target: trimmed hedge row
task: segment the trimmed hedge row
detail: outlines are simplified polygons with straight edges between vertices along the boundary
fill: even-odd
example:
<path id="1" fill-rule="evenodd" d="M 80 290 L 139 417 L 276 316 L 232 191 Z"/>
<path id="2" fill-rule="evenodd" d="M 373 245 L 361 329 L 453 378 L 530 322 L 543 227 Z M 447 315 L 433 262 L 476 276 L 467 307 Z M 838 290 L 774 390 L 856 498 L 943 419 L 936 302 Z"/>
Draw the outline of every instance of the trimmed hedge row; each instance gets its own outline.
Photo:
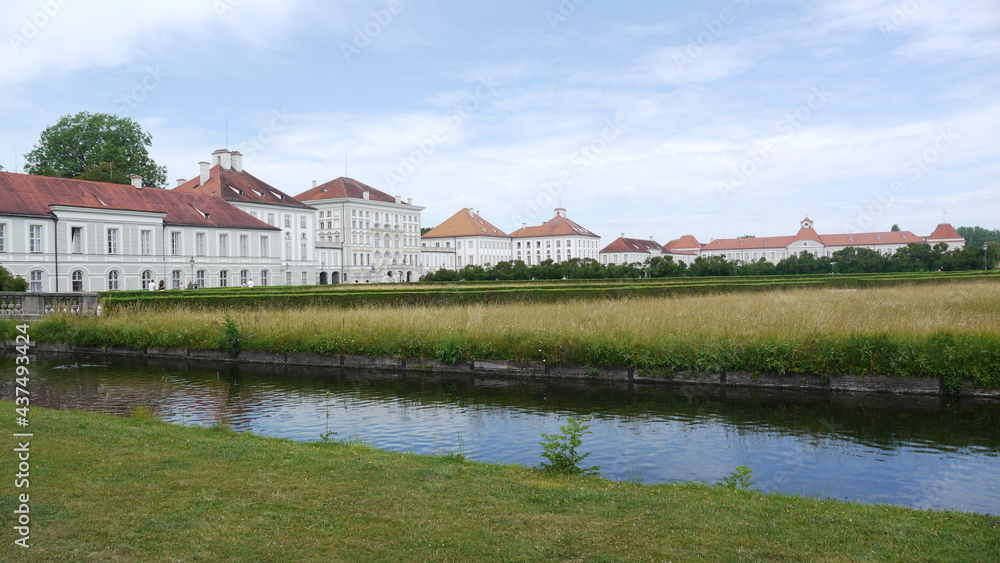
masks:
<path id="1" fill-rule="evenodd" d="M 547 303 L 574 300 L 592 300 L 646 297 L 665 297 L 711 293 L 757 291 L 825 286 L 836 289 L 856 289 L 915 283 L 935 283 L 998 277 L 996 273 L 957 272 L 953 273 L 936 272 L 932 273 L 789 276 L 738 278 L 711 278 L 672 280 L 583 281 L 565 280 L 544 283 L 476 282 L 467 284 L 347 286 L 274 286 L 259 288 L 215 288 L 190 291 L 150 291 L 109 292 L 102 294 L 102 304 L 109 309 L 130 305 L 161 309 L 180 305 L 206 308 L 257 307 L 279 308 L 313 306 L 347 307 L 398 306 L 425 306 L 467 304 L 502 304 L 532 302 Z"/>

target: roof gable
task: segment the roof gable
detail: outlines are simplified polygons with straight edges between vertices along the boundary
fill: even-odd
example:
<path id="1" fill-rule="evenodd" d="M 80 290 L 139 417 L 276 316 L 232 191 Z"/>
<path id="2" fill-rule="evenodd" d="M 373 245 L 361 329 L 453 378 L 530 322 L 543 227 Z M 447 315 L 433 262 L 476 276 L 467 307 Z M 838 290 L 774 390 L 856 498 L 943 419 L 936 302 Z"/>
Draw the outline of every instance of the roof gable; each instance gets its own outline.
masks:
<path id="1" fill-rule="evenodd" d="M 573 221 L 563 216 L 558 215 L 539 226 L 529 227 L 523 227 L 509 235 L 514 238 L 540 237 L 553 236 L 586 236 L 599 238 L 599 236 L 584 228 Z"/>
<path id="2" fill-rule="evenodd" d="M 156 213 L 164 214 L 163 223 L 169 225 L 199 225 L 213 227 L 247 228 L 277 230 L 218 198 L 154 188 L 138 188 L 126 185 L 0 172 L 0 213 L 8 214 L 53 217 L 51 206 L 60 206 Z"/>
<path id="3" fill-rule="evenodd" d="M 510 238 L 507 234 L 480 217 L 479 214 L 468 208 L 464 208 L 437 226 L 421 236 L 426 239 L 433 238 L 456 237 L 484 236 Z"/>
<path id="4" fill-rule="evenodd" d="M 298 195 L 296 199 L 303 201 L 316 201 L 330 199 L 348 198 L 355 199 L 364 199 L 364 192 L 368 192 L 368 200 L 390 203 L 397 203 L 397 198 L 351 178 L 340 177 L 315 187 Z"/>
<path id="5" fill-rule="evenodd" d="M 620 237 L 600 251 L 600 253 L 638 253 L 659 252 L 664 248 L 652 239 L 637 239 Z"/>
<path id="6" fill-rule="evenodd" d="M 246 171 L 238 171 L 224 168 L 220 165 L 215 165 L 209 171 L 209 179 L 202 185 L 200 175 L 176 187 L 173 191 L 219 197 L 231 203 L 253 203 L 303 209 L 313 209 L 312 207 L 294 198 L 261 180 Z"/>

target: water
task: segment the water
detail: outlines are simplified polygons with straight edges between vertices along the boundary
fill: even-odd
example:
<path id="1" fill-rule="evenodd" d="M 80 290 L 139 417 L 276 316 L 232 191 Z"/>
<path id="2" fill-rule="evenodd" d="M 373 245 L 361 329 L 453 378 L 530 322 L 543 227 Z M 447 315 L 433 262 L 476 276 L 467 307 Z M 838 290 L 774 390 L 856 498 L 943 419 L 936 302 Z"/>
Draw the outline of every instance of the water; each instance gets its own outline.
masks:
<path id="1" fill-rule="evenodd" d="M 73 358 L 32 363 L 32 405 L 125 414 L 138 405 L 150 405 L 164 421 L 208 426 L 223 421 L 235 430 L 312 442 L 329 429 L 337 440 L 360 440 L 380 448 L 427 454 L 461 453 L 475 460 L 537 466 L 542 460 L 541 433 L 557 433 L 566 417 L 591 416 L 591 434 L 585 436 L 581 451 L 593 453 L 584 461 L 611 479 L 658 483 L 681 480 L 716 483 L 740 465 L 752 467 L 757 489 L 864 502 L 876 502 L 923 508 L 945 508 L 997 514 L 1000 504 L 1000 404 L 914 397 L 658 386 L 615 386 L 579 383 L 518 382 L 396 373 L 266 366 L 197 365 L 164 361 Z M 0 381 L 0 396 L 11 398 L 13 381 Z M 0 370 L 13 374 L 13 361 L 0 358 Z"/>

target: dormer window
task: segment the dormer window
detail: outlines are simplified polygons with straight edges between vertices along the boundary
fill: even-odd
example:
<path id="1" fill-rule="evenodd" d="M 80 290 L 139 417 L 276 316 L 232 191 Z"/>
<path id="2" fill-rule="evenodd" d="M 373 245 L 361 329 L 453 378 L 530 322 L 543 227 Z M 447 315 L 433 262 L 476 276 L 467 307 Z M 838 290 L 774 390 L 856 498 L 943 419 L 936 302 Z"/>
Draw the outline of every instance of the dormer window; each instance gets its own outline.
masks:
<path id="1" fill-rule="evenodd" d="M 238 195 L 243 195 L 243 191 L 232 186 L 228 186 L 229 188 L 230 189 Z"/>

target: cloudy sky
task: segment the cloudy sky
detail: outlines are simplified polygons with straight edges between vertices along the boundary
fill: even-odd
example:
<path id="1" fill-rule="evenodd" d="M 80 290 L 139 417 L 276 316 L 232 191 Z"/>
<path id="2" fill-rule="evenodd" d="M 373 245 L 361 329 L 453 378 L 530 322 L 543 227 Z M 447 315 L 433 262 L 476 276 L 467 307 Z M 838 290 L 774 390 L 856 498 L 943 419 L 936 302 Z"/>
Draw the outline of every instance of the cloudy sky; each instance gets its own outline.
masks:
<path id="1" fill-rule="evenodd" d="M 996 0 L 833 0 L 821 2 L 771 0 L 656 1 L 558 0 L 389 0 L 332 2 L 321 0 L 7 0 L 0 7 L 0 164 L 8 171 L 20 168 L 42 130 L 64 115 L 85 111 L 129 116 L 154 136 L 151 154 L 172 180 L 196 176 L 199 162 L 228 144 L 244 152 L 247 170 L 292 195 L 347 173 L 351 177 L 425 207 L 423 226 L 433 226 L 465 206 L 507 231 L 549 219 L 560 202 L 572 218 L 610 242 L 621 233 L 665 242 L 686 233 L 701 239 L 792 234 L 807 212 L 822 233 L 886 230 L 894 223 L 925 236 L 945 217 L 953 224 L 1000 228 L 1000 7 Z"/>

